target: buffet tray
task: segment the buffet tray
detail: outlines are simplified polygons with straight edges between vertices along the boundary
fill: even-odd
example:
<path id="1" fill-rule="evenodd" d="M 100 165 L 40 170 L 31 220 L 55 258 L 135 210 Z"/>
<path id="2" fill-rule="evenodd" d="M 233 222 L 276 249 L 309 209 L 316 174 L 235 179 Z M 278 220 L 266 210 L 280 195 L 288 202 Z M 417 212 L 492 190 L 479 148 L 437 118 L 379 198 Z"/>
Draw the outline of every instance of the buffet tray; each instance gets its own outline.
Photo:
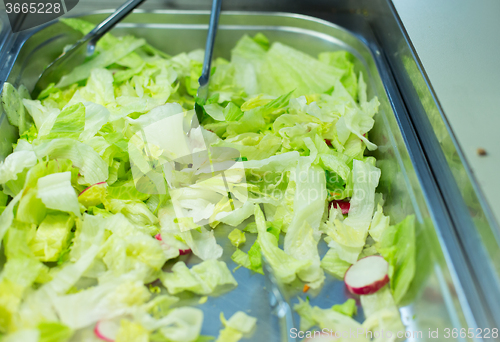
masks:
<path id="1" fill-rule="evenodd" d="M 265 34 L 271 42 L 279 41 L 314 56 L 323 51 L 347 50 L 356 57 L 356 72 L 362 72 L 368 87 L 368 97 L 377 96 L 381 105 L 369 138 L 380 147 L 372 153 L 377 159 L 382 175 L 377 191 L 385 195 L 384 210 L 394 225 L 410 214 L 415 214 L 417 247 L 424 253 L 418 253 L 416 280 L 410 290 L 411 297 L 400 310 L 408 331 L 422 337 L 408 341 L 435 341 L 427 335 L 430 330 L 474 327 L 478 320 L 475 288 L 466 281 L 472 277 L 461 266 L 465 261 L 458 242 L 452 236 L 440 203 L 436 203 L 433 194 L 436 190 L 404 108 L 390 71 L 376 42 L 368 37 L 354 33 L 327 21 L 304 15 L 272 12 L 223 12 L 214 51 L 215 57 L 230 58 L 230 50 L 243 35 Z M 78 34 L 61 23 L 57 22 L 6 39 L 0 53 L 0 78 L 18 86 L 22 83 L 31 90 L 45 66 L 57 57 L 65 46 L 79 38 Z M 136 11 L 114 29 L 112 33 L 119 36 L 129 34 L 144 38 L 153 46 L 171 55 L 204 47 L 208 24 L 208 11 L 183 11 L 157 10 L 153 11 Z M 227 317 L 240 310 L 258 318 L 257 329 L 251 341 L 280 341 L 281 337 L 278 318 L 272 314 L 265 288 L 265 278 L 241 267 L 233 273 L 239 285 L 236 289 L 220 297 L 210 297 L 206 303 L 198 304 L 197 298 L 184 298 L 182 302 L 200 306 L 205 315 L 202 334 L 216 336 L 221 327 L 219 316 L 221 311 Z M 319 293 L 307 293 L 312 304 L 323 308 L 342 303 L 349 297 L 343 282 L 327 275 L 325 284 Z M 0 118 L 0 161 L 4 158 L 16 136 L 3 114 Z M 227 238 L 230 228 L 222 226 L 215 229 L 216 239 L 224 248 L 225 252 L 222 258 L 232 271 L 237 266 L 230 258 L 234 249 Z M 109 11 L 96 11 L 78 17 L 97 23 L 106 17 Z M 305 298 L 301 287 L 292 285 L 285 289 L 293 305 L 298 296 Z M 190 264 L 198 263 L 197 258 L 182 256 L 183 260 Z M 327 246 L 320 242 L 320 255 L 326 254 Z M 359 321 L 365 320 L 361 309 L 355 317 Z M 248 247 L 254 241 L 248 240 Z M 299 321 L 295 314 L 295 323 Z"/>

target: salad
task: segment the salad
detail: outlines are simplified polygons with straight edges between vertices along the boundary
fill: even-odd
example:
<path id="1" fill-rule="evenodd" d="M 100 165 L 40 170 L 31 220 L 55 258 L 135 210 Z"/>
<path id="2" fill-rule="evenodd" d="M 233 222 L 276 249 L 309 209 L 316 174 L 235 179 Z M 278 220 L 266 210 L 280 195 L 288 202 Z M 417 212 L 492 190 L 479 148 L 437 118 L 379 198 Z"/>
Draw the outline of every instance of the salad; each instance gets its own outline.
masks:
<path id="1" fill-rule="evenodd" d="M 203 58 L 202 50 L 171 56 L 149 45 L 144 39 L 106 35 L 97 43 L 97 53 L 32 99 L 27 88 L 4 83 L 1 103 L 10 123 L 19 129 L 19 138 L 11 153 L 0 165 L 0 240 L 3 246 L 0 255 L 0 336 L 3 341 L 206 341 L 211 337 L 201 335 L 204 313 L 197 307 L 210 296 L 220 295 L 238 286 L 232 272 L 262 273 L 263 256 L 281 285 L 300 283 L 304 293 L 294 307 L 300 316 L 300 331 L 314 334 L 314 330 L 336 332 L 364 329 L 367 333 L 354 338 L 337 336 L 337 340 L 370 341 L 374 331 L 393 331 L 392 337 L 373 338 L 377 341 L 404 340 L 395 333 L 404 331 L 397 304 L 403 304 L 415 274 L 415 237 L 413 216 L 393 225 L 383 211 L 384 195 L 376 192 L 380 176 L 376 159 L 368 153 L 378 148 L 369 137 L 379 105 L 376 97 L 369 99 L 363 75 L 355 72 L 353 55 L 346 51 L 323 52 L 316 58 L 278 42 L 270 43 L 264 35 L 243 36 L 232 50 L 230 61 L 219 57 L 213 64 L 208 99 L 202 103 L 196 96 Z M 340 279 L 354 298 L 328 309 L 310 305 L 305 293 L 320 289 L 325 284 L 325 272 Z M 241 310 L 228 319 L 221 315 L 222 328 L 215 341 L 235 341 L 250 337 L 259 321 Z M 234 247 L 223 249 L 213 233 L 222 227 L 232 227 L 228 237 Z M 64 23 L 86 35 L 94 25 L 78 19 L 63 19 Z M 187 292 L 199 297 L 199 305 L 185 305 L 180 298 Z M 220 257 L 228 252 L 238 269 L 232 270 Z M 182 255 L 195 256 L 199 262 L 188 268 Z M 361 304 L 365 317 L 362 323 L 352 318 Z M 323 239 L 328 245 L 328 252 L 321 256 L 317 245 Z M 194 112 L 195 101 L 204 107 L 201 115 Z"/>

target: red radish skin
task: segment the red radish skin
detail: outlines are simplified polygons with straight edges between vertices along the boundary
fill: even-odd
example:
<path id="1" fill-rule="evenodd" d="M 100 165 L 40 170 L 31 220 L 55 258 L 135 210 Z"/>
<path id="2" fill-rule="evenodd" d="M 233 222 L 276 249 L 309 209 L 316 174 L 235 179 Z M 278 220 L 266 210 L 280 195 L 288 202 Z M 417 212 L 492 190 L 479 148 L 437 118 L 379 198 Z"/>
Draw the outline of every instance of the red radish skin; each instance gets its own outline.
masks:
<path id="1" fill-rule="evenodd" d="M 329 205 L 329 210 L 332 206 L 335 208 L 341 207 L 340 208 L 341 210 L 343 215 L 348 214 L 350 209 L 350 202 L 341 200 L 332 200 Z"/>
<path id="2" fill-rule="evenodd" d="M 369 256 L 359 260 L 348 269 L 344 277 L 344 281 L 348 290 L 353 294 L 362 295 L 366 295 L 375 293 L 389 282 L 388 271 L 389 264 L 380 256 Z"/>
<path id="3" fill-rule="evenodd" d="M 179 255 L 185 255 L 190 253 L 193 251 L 190 249 L 179 249 Z M 154 238 L 159 241 L 162 241 L 162 238 L 160 233 L 159 233 L 155 235 Z M 165 246 L 166 244 L 162 242 Z"/>
<path id="4" fill-rule="evenodd" d="M 98 338 L 104 341 L 110 342 L 114 342 L 115 340 L 115 336 L 111 336 L 111 335 L 115 335 L 118 330 L 119 326 L 115 323 L 113 322 L 109 322 L 109 323 L 117 326 L 111 329 L 115 331 L 113 332 L 108 332 L 108 334 L 106 334 L 103 330 L 103 323 L 105 323 L 105 321 L 100 321 L 98 322 L 97 322 L 94 328 L 94 332 L 97 338 Z"/>
<path id="5" fill-rule="evenodd" d="M 88 190 L 93 187 L 97 185 L 99 185 L 108 184 L 105 181 L 104 182 L 100 182 L 92 185 L 83 190 L 79 195 L 80 196 Z"/>
<path id="6" fill-rule="evenodd" d="M 180 255 L 186 255 L 192 252 L 192 250 L 190 249 L 180 249 L 179 252 Z"/>

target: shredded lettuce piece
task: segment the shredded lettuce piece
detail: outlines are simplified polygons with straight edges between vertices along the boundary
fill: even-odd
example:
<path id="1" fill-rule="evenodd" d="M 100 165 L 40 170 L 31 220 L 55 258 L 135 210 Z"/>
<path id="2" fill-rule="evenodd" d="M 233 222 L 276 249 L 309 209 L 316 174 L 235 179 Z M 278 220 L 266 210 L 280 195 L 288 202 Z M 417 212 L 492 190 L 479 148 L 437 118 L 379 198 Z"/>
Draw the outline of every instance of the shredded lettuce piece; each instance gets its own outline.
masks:
<path id="1" fill-rule="evenodd" d="M 223 322 L 224 328 L 220 332 L 216 342 L 237 342 L 244 337 L 249 338 L 256 325 L 257 319 L 248 315 L 241 311 L 238 311 L 227 321 L 221 311 L 220 317 L 222 324 Z"/>
<path id="2" fill-rule="evenodd" d="M 76 193 L 71 184 L 71 172 L 56 173 L 45 176 L 38 179 L 37 188 L 38 186 L 38 196 L 47 208 L 63 211 L 75 214 L 76 216 L 80 216 L 80 211 Z"/>
<path id="3" fill-rule="evenodd" d="M 359 331 L 356 329 L 362 329 L 362 325 L 347 315 L 338 312 L 332 309 L 322 309 L 316 306 L 312 307 L 308 301 L 304 301 L 299 298 L 299 303 L 294 305 L 294 310 L 297 311 L 300 316 L 300 331 L 308 331 L 312 326 L 317 326 L 323 329 L 328 329 L 328 331 L 338 332 L 347 331 Z M 367 342 L 370 340 L 363 334 L 355 334 L 354 336 L 350 335 L 349 341 L 363 342 Z"/>
<path id="4" fill-rule="evenodd" d="M 121 321 L 120 328 L 118 331 L 115 341 L 118 342 L 126 342 L 131 340 L 139 342 L 149 342 L 149 335 L 148 331 L 143 328 L 140 324 L 129 321 L 125 319 Z"/>
<path id="5" fill-rule="evenodd" d="M 41 322 L 37 327 L 40 332 L 39 342 L 64 342 L 69 340 L 73 334 L 73 331 L 63 324 L 56 322 Z"/>
<path id="6" fill-rule="evenodd" d="M 325 207 L 326 193 L 326 186 L 324 172 L 321 168 L 309 165 L 306 161 L 300 161 L 295 172 L 293 174 L 292 179 L 295 179 L 296 187 L 294 202 L 294 215 L 286 233 L 284 244 L 284 251 L 289 255 L 299 260 L 305 260 L 310 261 L 311 265 L 306 269 L 299 272 L 298 276 L 304 281 L 308 282 L 309 286 L 313 288 L 317 288 L 322 285 L 325 278 L 323 271 L 320 266 L 320 258 L 317 246 L 321 235 L 319 228 Z"/>
<path id="7" fill-rule="evenodd" d="M 415 216 L 411 215 L 402 221 L 394 226 L 389 226 L 383 233 L 380 240 L 376 245 L 377 250 L 389 263 L 389 277 L 391 280 L 390 286 L 396 303 L 400 302 L 408 290 L 415 275 L 416 263 Z"/>
<path id="8" fill-rule="evenodd" d="M 275 236 L 271 233 L 267 231 L 264 215 L 259 207 L 256 204 L 254 213 L 258 231 L 258 241 L 261 251 L 274 271 L 277 279 L 279 281 L 286 284 L 291 282 L 296 278 L 296 274 L 308 268 L 311 264 L 311 260 L 298 260 L 287 254 L 283 250 L 278 247 L 278 242 Z"/>
<path id="9" fill-rule="evenodd" d="M 65 214 L 48 214 L 39 226 L 34 237 L 29 244 L 30 248 L 37 259 L 44 262 L 54 262 L 58 260 L 61 255 L 66 249 L 69 243 L 70 233 L 75 221 L 71 215 Z"/>
<path id="10" fill-rule="evenodd" d="M 364 295 L 360 298 L 364 313 L 366 318 L 362 325 L 364 329 L 374 332 L 383 330 L 392 332 L 392 338 L 387 339 L 387 338 L 379 336 L 374 338 L 373 341 L 381 342 L 384 341 L 403 341 L 404 339 L 398 339 L 397 336 L 399 332 L 400 337 L 406 330 L 401 320 L 399 311 L 389 288 L 386 286 L 372 295 Z"/>
<path id="11" fill-rule="evenodd" d="M 350 202 L 350 208 L 347 219 L 343 220 L 341 216 L 327 222 L 327 234 L 330 239 L 329 246 L 335 249 L 339 257 L 343 260 L 352 264 L 356 262 L 364 246 L 368 231 L 373 215 L 375 199 L 375 192 L 380 176 L 380 170 L 372 165 L 368 161 L 364 162 L 356 160 L 353 161 L 353 173 L 352 177 L 354 182 L 353 191 L 353 196 Z"/>
<path id="12" fill-rule="evenodd" d="M 371 222 L 369 230 L 369 234 L 375 242 L 380 242 L 381 239 L 385 231 L 389 226 L 390 222 L 390 217 L 383 214 L 383 210 L 381 205 L 379 204 Z"/>
<path id="13" fill-rule="evenodd" d="M 11 84 L 6 82 L 3 86 L 3 92 L 2 90 L 1 100 L 2 106 L 6 114 L 10 124 L 16 127 L 18 127 L 20 135 L 29 130 L 33 124 L 33 120 L 31 116 L 26 114 L 26 110 L 22 102 L 23 98 L 29 98 L 29 94 L 27 90 L 24 86 L 20 86 L 16 91 L 15 87 Z"/>
<path id="14" fill-rule="evenodd" d="M 189 269 L 184 262 L 180 261 L 175 264 L 172 269 L 172 273 L 163 273 L 161 280 L 164 285 L 171 294 L 176 294 L 186 290 L 201 295 L 214 295 L 218 292 L 233 288 L 238 284 L 223 261 L 211 260 L 207 260 Z"/>
<path id="15" fill-rule="evenodd" d="M 176 308 L 170 311 L 168 315 L 151 324 L 150 330 L 159 330 L 159 334 L 168 341 L 179 342 L 195 342 L 200 335 L 203 319 L 203 313 L 200 309 L 189 307 L 183 307 L 179 308 Z"/>
<path id="16" fill-rule="evenodd" d="M 344 315 L 352 317 L 354 314 L 355 316 L 357 312 L 356 301 L 351 298 L 342 304 L 337 304 L 332 306 L 332 310 L 336 311 Z"/>
<path id="17" fill-rule="evenodd" d="M 238 247 L 242 244 L 246 242 L 246 240 L 245 233 L 242 231 L 236 228 L 231 231 L 231 232 L 228 236 L 228 237 L 230 241 L 233 246 Z"/>

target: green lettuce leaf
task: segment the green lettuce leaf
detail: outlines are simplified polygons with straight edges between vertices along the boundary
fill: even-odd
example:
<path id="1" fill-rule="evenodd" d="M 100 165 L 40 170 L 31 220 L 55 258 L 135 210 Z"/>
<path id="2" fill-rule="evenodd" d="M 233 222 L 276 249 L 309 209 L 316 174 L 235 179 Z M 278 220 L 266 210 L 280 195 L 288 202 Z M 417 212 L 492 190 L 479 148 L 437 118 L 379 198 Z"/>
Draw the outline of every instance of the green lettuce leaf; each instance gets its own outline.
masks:
<path id="1" fill-rule="evenodd" d="M 393 337 L 390 341 L 403 341 L 404 338 L 398 340 L 397 335 L 405 332 L 406 329 L 401 320 L 399 310 L 387 285 L 383 288 L 371 295 L 364 295 L 360 298 L 364 313 L 366 318 L 362 325 L 367 331 L 379 331 L 383 330 L 392 332 Z M 374 337 L 373 341 L 381 342 L 387 340 L 384 336 Z"/>
<path id="2" fill-rule="evenodd" d="M 78 104 L 71 106 L 67 107 L 60 112 L 55 119 L 55 121 L 52 126 L 49 134 L 44 136 L 43 139 L 68 138 L 77 139 L 81 135 L 84 130 L 85 124 L 85 106 L 79 102 Z"/>
<path id="3" fill-rule="evenodd" d="M 244 337 L 249 338 L 256 325 L 257 319 L 248 315 L 241 311 L 238 311 L 227 321 L 221 311 L 220 318 L 225 328 L 220 331 L 216 342 L 237 342 Z"/>
<path id="4" fill-rule="evenodd" d="M 338 312 L 332 309 L 322 309 L 316 306 L 312 307 L 309 303 L 309 301 L 304 301 L 299 298 L 299 303 L 294 305 L 294 310 L 297 311 L 301 319 L 300 322 L 300 331 L 308 331 L 312 326 L 317 326 L 322 329 L 328 329 L 328 331 L 338 332 L 345 331 L 359 331 L 356 329 L 362 329 L 361 325 L 349 316 Z M 370 340 L 363 334 L 351 334 L 349 340 L 349 341 L 362 342 L 367 342 Z"/>
<path id="5" fill-rule="evenodd" d="M 286 284 L 291 282 L 296 278 L 296 274 L 308 268 L 311 264 L 311 260 L 298 260 L 287 254 L 283 250 L 278 247 L 278 242 L 275 236 L 271 233 L 267 231 L 264 215 L 258 206 L 256 204 L 254 213 L 258 231 L 258 238 L 257 240 L 261 249 L 261 253 L 264 255 L 270 266 L 271 266 L 278 281 Z"/>
<path id="6" fill-rule="evenodd" d="M 415 218 L 412 214 L 394 226 L 388 227 L 383 233 L 380 240 L 376 246 L 377 250 L 389 263 L 389 277 L 391 280 L 390 286 L 396 303 L 400 302 L 408 290 L 415 275 L 416 265 Z"/>
<path id="7" fill-rule="evenodd" d="M 332 306 L 332 309 L 344 315 L 352 317 L 354 314 L 355 316 L 357 312 L 356 301 L 351 298 L 342 304 L 337 304 Z"/>
<path id="8" fill-rule="evenodd" d="M 56 173 L 39 178 L 37 183 L 38 193 L 37 195 L 47 208 L 57 210 L 63 211 L 75 214 L 76 216 L 80 216 L 80 210 L 76 193 L 71 184 L 71 172 L 67 171 L 68 172 Z"/>
<path id="9" fill-rule="evenodd" d="M 2 106 L 7 116 L 7 118 L 12 125 L 19 128 L 19 135 L 22 135 L 24 132 L 29 130 L 33 124 L 33 120 L 31 116 L 27 113 L 25 108 L 23 104 L 23 98 L 29 98 L 29 94 L 24 86 L 20 86 L 18 91 L 12 84 L 5 82 L 3 86 L 3 89 L 1 97 Z"/>
<path id="10" fill-rule="evenodd" d="M 236 228 L 233 230 L 232 230 L 228 236 L 229 239 L 232 245 L 236 247 L 239 247 L 239 245 L 245 243 L 246 239 L 245 234 L 244 232 Z"/>
<path id="11" fill-rule="evenodd" d="M 20 221 L 33 224 L 38 225 L 43 221 L 46 215 L 47 209 L 46 207 L 37 195 L 37 188 L 30 188 L 21 198 L 18 208 L 17 207 L 16 219 Z"/>
<path id="12" fill-rule="evenodd" d="M 63 324 L 56 322 L 41 322 L 37 327 L 40 332 L 40 337 L 39 342 L 66 342 L 70 339 L 73 334 L 73 331 Z"/>
<path id="13" fill-rule="evenodd" d="M 343 280 L 345 273 L 352 264 L 341 259 L 338 254 L 334 248 L 330 248 L 321 261 L 321 266 L 325 271 L 339 279 Z"/>
<path id="14" fill-rule="evenodd" d="M 200 309 L 189 307 L 182 307 L 180 308 L 176 308 L 169 312 L 167 316 L 159 320 L 152 325 L 151 328 L 158 329 L 162 337 L 168 341 L 179 342 L 195 342 L 200 335 L 203 319 L 203 313 Z"/>
<path id="15" fill-rule="evenodd" d="M 47 215 L 38 228 L 35 235 L 29 244 L 30 248 L 37 259 L 44 262 L 56 262 L 68 246 L 71 229 L 74 225 L 74 218 L 70 215 L 61 213 L 56 215 L 52 214 Z"/>
<path id="16" fill-rule="evenodd" d="M 326 183 L 324 170 L 316 166 L 311 166 L 306 160 L 300 160 L 296 170 L 292 174 L 291 178 L 295 179 L 296 187 L 294 202 L 294 215 L 285 235 L 284 246 L 284 252 L 298 260 L 308 260 L 311 264 L 308 268 L 299 272 L 298 276 L 312 288 L 317 288 L 322 285 L 325 278 L 323 271 L 320 266 L 320 258 L 317 246 L 321 235 L 319 231 L 320 223 L 324 213 L 326 196 Z"/>
<path id="17" fill-rule="evenodd" d="M 128 54 L 145 44 L 144 39 L 139 39 L 129 36 L 125 36 L 117 39 L 115 44 L 107 50 L 103 50 L 96 56 L 83 64 L 80 65 L 75 68 L 68 74 L 63 76 L 56 86 L 56 87 L 61 88 L 68 86 L 79 81 L 87 79 L 90 75 L 92 69 L 105 67 L 114 63 Z"/>
<path id="18" fill-rule="evenodd" d="M 139 324 L 125 319 L 124 318 L 121 322 L 115 341 L 118 342 L 126 342 L 130 341 L 145 342 L 149 342 L 149 334 L 147 330 Z"/>
<path id="19" fill-rule="evenodd" d="M 375 190 L 378 184 L 380 176 L 380 170 L 372 165 L 367 161 L 365 162 L 354 160 L 352 178 L 354 182 L 353 191 L 353 196 L 350 201 L 350 209 L 347 217 L 344 221 L 342 215 L 333 216 L 331 209 L 329 221 L 327 223 L 327 233 L 330 239 L 329 246 L 335 249 L 339 257 L 343 260 L 352 264 L 356 262 L 364 246 L 370 224 L 373 216 L 375 201 Z"/>
<path id="20" fill-rule="evenodd" d="M 228 287 L 233 288 L 238 284 L 223 261 L 211 260 L 207 260 L 188 269 L 184 262 L 180 261 L 175 264 L 172 269 L 172 273 L 162 273 L 161 281 L 171 294 L 179 293 L 186 290 L 201 295 L 212 295 L 220 291 L 227 290 Z"/>

